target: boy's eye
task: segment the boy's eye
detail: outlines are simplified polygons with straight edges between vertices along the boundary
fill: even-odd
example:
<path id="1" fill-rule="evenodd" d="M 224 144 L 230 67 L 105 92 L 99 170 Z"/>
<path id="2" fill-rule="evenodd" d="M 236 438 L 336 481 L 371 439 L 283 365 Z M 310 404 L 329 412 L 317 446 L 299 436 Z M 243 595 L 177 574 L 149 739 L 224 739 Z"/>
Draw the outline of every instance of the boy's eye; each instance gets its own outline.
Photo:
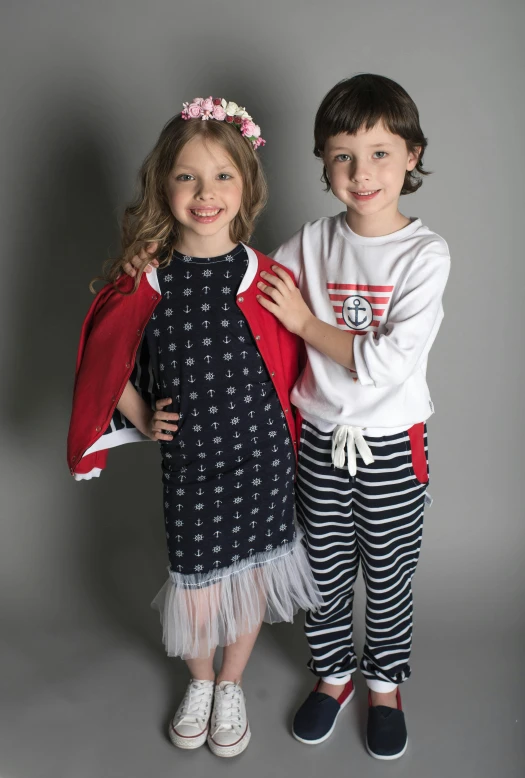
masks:
<path id="1" fill-rule="evenodd" d="M 188 181 L 194 179 L 192 178 L 194 177 L 189 174 L 180 174 L 177 178 L 178 181 Z"/>
<path id="2" fill-rule="evenodd" d="M 374 157 L 378 159 L 382 159 L 386 157 L 387 155 L 387 153 L 383 151 L 378 151 L 374 153 Z M 379 155 L 381 156 L 376 156 Z"/>
<path id="3" fill-rule="evenodd" d="M 346 154 L 339 154 L 335 156 L 335 161 L 344 162 L 348 162 L 350 159 L 350 155 Z"/>

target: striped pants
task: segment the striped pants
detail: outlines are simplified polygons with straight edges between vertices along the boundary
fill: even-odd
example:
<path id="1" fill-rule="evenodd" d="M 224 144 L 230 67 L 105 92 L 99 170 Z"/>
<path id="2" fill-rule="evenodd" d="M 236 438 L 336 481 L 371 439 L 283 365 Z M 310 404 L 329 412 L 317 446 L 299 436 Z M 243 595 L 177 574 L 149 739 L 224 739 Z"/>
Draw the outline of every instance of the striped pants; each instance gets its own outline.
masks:
<path id="1" fill-rule="evenodd" d="M 366 591 L 366 639 L 360 667 L 369 687 L 378 692 L 389 692 L 409 677 L 413 605 L 411 584 L 420 552 L 428 474 L 427 433 L 425 424 L 417 424 L 408 431 L 381 438 L 365 437 L 375 461 L 367 466 L 357 454 L 357 474 L 351 478 L 347 467 L 337 470 L 332 463 L 332 434 L 320 432 L 305 420 L 302 428 L 296 489 L 297 518 L 305 533 L 310 564 L 325 603 L 318 612 L 307 612 L 305 629 L 312 656 L 309 666 L 314 673 L 331 683 L 346 683 L 358 665 L 353 640 L 353 588 L 361 561 Z"/>

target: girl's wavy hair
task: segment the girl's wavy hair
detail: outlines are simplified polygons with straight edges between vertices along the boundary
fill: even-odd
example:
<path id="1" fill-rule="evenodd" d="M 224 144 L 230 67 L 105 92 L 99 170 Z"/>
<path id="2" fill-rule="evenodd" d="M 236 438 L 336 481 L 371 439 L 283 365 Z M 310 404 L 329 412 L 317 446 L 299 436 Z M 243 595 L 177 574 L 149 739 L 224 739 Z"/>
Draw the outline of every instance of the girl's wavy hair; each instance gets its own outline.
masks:
<path id="1" fill-rule="evenodd" d="M 102 280 L 114 284 L 123 272 L 123 266 L 142 250 L 155 241 L 159 244 L 154 256 L 159 259 L 160 267 L 165 267 L 171 262 L 175 246 L 180 238 L 180 226 L 171 212 L 167 195 L 167 181 L 185 144 L 197 136 L 220 144 L 230 157 L 242 177 L 242 193 L 240 210 L 230 224 L 230 237 L 233 243 L 248 242 L 253 232 L 255 221 L 267 202 L 267 185 L 259 158 L 249 141 L 244 138 L 236 127 L 228 123 L 211 120 L 205 121 L 193 119 L 184 120 L 179 113 L 165 125 L 155 146 L 143 162 L 139 175 L 139 191 L 136 198 L 125 210 L 121 228 L 121 249 L 118 257 L 109 259 L 104 265 L 103 274 L 92 281 L 90 287 L 93 292 L 93 281 Z M 148 260 L 138 270 L 131 294 L 137 289 Z"/>
<path id="2" fill-rule="evenodd" d="M 321 159 L 327 139 L 340 133 L 354 135 L 363 127 L 370 131 L 381 120 L 388 130 L 404 139 L 409 152 L 415 153 L 420 149 L 417 163 L 413 171 L 406 171 L 401 195 L 413 193 L 423 184 L 421 176 L 431 174 L 423 166 L 423 156 L 428 144 L 420 125 L 418 110 L 414 102 L 403 88 L 391 79 L 376 74 L 360 74 L 337 83 L 326 95 L 320 105 L 315 118 L 314 129 L 314 155 Z M 324 164 L 321 179 L 326 185 L 326 192 L 331 188 L 327 175 L 326 167 Z"/>

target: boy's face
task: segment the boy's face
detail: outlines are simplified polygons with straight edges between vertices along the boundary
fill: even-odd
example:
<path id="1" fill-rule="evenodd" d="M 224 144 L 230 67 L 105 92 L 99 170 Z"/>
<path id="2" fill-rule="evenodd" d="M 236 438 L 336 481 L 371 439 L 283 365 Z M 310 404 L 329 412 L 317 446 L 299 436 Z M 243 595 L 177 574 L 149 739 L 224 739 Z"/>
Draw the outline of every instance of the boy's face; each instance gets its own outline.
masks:
<path id="1" fill-rule="evenodd" d="M 391 133 L 382 123 L 378 123 L 371 130 L 361 129 L 354 135 L 341 133 L 328 139 L 323 154 L 323 159 L 332 191 L 337 198 L 346 205 L 349 212 L 353 212 L 361 220 L 369 216 L 380 217 L 382 213 L 386 218 L 398 213 L 398 202 L 406 171 L 412 171 L 417 163 L 418 155 L 408 151 L 405 140 L 399 136 Z"/>

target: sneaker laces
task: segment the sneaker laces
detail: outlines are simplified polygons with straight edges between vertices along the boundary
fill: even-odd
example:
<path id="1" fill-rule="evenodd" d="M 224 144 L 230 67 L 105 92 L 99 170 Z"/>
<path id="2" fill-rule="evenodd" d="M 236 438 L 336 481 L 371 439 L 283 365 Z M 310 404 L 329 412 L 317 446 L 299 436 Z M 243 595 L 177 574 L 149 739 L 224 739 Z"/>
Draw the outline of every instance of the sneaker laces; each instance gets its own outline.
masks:
<path id="1" fill-rule="evenodd" d="M 240 687 L 233 683 L 228 683 L 222 689 L 216 687 L 213 717 L 213 736 L 220 732 L 232 731 L 242 735 L 242 697 L 243 693 Z"/>
<path id="2" fill-rule="evenodd" d="M 210 685 L 208 681 L 203 681 L 193 680 L 188 687 L 177 718 L 177 726 L 184 724 L 197 724 L 202 725 L 206 723 L 209 717 L 211 700 L 210 691 Z"/>
<path id="3" fill-rule="evenodd" d="M 373 456 L 360 428 L 347 425 L 339 425 L 334 429 L 332 439 L 332 462 L 336 468 L 344 468 L 345 462 L 345 446 L 348 459 L 348 468 L 349 472 L 352 477 L 356 475 L 357 469 L 356 448 L 366 465 L 370 464 L 374 462 Z"/>

